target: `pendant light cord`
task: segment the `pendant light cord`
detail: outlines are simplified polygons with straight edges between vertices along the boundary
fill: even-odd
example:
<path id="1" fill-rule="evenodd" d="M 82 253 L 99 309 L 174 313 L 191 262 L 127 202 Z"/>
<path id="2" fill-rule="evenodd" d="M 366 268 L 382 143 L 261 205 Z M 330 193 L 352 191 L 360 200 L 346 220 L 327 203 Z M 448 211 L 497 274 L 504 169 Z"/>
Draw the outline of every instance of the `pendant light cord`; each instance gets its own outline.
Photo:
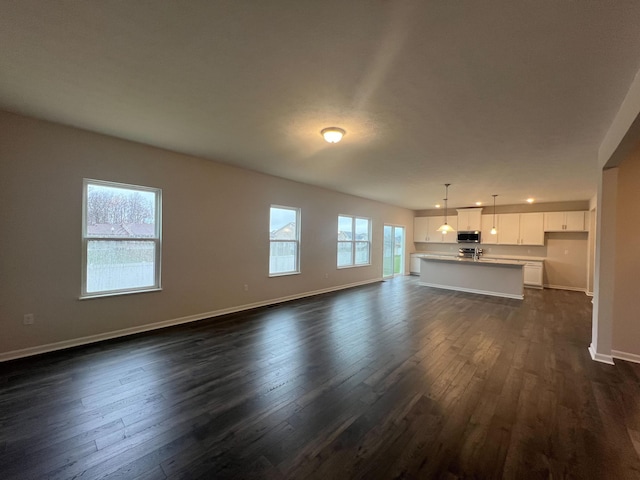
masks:
<path id="1" fill-rule="evenodd" d="M 498 196 L 497 194 L 493 194 L 493 205 L 493 225 L 492 232 L 490 233 L 494 234 L 496 231 L 495 225 L 496 211 L 496 197 Z"/>
<path id="2" fill-rule="evenodd" d="M 446 184 L 445 185 L 446 189 L 445 194 L 445 200 L 444 198 L 445 204 L 445 214 L 444 223 L 447 224 L 447 218 L 448 200 L 448 187 L 451 185 L 448 183 Z"/>

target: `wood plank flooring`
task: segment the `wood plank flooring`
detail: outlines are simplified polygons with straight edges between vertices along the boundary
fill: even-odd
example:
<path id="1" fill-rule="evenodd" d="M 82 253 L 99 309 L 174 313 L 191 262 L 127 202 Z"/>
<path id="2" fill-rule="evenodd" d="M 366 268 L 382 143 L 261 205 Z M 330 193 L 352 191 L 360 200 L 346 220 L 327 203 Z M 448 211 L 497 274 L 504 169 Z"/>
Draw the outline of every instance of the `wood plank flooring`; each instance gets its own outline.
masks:
<path id="1" fill-rule="evenodd" d="M 527 290 L 524 302 L 420 287 L 415 277 L 407 277 L 107 342 L 0 364 L 0 477 L 4 479 L 122 479 L 429 479 L 433 478 L 524 479 L 640 479 L 640 365 L 617 360 L 615 367 L 593 362 L 588 353 L 591 329 L 591 300 L 579 292 Z"/>

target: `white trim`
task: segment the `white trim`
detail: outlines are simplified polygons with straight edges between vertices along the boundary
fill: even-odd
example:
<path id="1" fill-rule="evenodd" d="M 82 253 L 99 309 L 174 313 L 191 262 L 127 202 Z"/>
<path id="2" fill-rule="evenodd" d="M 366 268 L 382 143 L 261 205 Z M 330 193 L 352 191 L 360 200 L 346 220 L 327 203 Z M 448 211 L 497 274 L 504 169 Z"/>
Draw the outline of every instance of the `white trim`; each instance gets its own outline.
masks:
<path id="1" fill-rule="evenodd" d="M 406 263 L 407 252 L 406 254 L 407 228 L 403 225 L 395 224 L 383 223 L 383 254 L 381 267 L 383 279 L 388 280 L 395 278 L 397 276 L 408 276 L 413 274 L 410 270 L 411 264 L 407 272 Z M 384 248 L 384 231 L 386 227 L 390 227 L 392 230 L 392 238 L 395 238 L 395 230 L 400 227 L 403 231 L 404 244 L 402 246 L 402 258 L 401 256 L 402 274 L 397 274 L 393 273 L 390 275 L 384 276 L 384 261 L 385 255 Z M 392 248 L 392 252 L 393 254 L 396 248 Z M 416 275 L 419 275 L 419 272 L 416 272 Z"/>
<path id="2" fill-rule="evenodd" d="M 614 365 L 613 356 L 597 353 L 593 347 L 592 343 L 588 348 L 589 352 L 591 356 L 592 360 L 602 363 L 608 364 L 610 365 Z"/>
<path id="3" fill-rule="evenodd" d="M 133 294 L 145 293 L 162 291 L 162 288 L 157 288 L 154 287 L 150 288 L 143 288 L 135 290 L 131 289 L 125 290 L 110 291 L 105 293 L 92 294 L 88 294 L 83 296 L 78 297 L 79 300 L 88 300 L 96 298 L 108 297 L 115 296 L 119 296 Z"/>
<path id="4" fill-rule="evenodd" d="M 83 178 L 82 217 L 81 237 L 82 241 L 81 266 L 81 278 L 80 299 L 86 299 L 105 296 L 113 296 L 131 293 L 140 293 L 162 289 L 161 278 L 162 248 L 162 188 L 142 186 L 102 180 Z M 154 194 L 154 227 L 155 231 L 153 237 L 123 237 L 87 236 L 87 208 L 90 186 L 103 187 L 108 188 L 150 193 Z M 87 292 L 87 269 L 89 242 L 96 241 L 119 242 L 135 242 L 139 243 L 150 242 L 154 243 L 154 284 L 138 287 L 103 290 L 92 292 Z"/>
<path id="5" fill-rule="evenodd" d="M 448 290 L 459 291 L 470 293 L 493 296 L 515 299 L 522 300 L 524 299 L 524 295 L 520 295 L 504 293 L 488 291 L 459 287 L 455 287 L 424 282 L 418 282 L 419 285 L 424 286 L 442 289 Z"/>
<path id="6" fill-rule="evenodd" d="M 592 292 L 588 291 L 585 291 L 585 293 L 587 296 L 592 297 L 594 296 L 594 292 L 590 291 Z"/>
<path id="7" fill-rule="evenodd" d="M 269 231 L 269 256 L 268 277 L 274 277 L 299 274 L 301 273 L 301 266 L 300 262 L 301 256 L 301 208 L 297 207 L 293 207 L 274 204 L 271 204 L 269 210 L 269 226 L 271 222 L 272 209 L 287 210 L 295 211 L 296 215 L 295 226 L 296 224 L 296 236 L 295 240 L 287 239 L 289 240 L 271 240 L 270 235 L 271 231 Z M 280 272 L 271 272 L 271 247 L 273 243 L 295 243 L 296 247 L 295 270 Z"/>
<path id="8" fill-rule="evenodd" d="M 36 355 L 121 337 L 155 330 L 168 327 L 239 312 L 299 299 L 379 282 L 383 281 L 382 277 L 368 280 L 346 284 L 298 294 L 217 310 L 158 322 L 84 337 L 6 352 L 0 354 L 0 362 Z"/>
<path id="9" fill-rule="evenodd" d="M 336 258 L 336 263 L 337 269 L 349 268 L 367 266 L 371 266 L 372 254 L 372 219 L 369 217 L 358 216 L 345 214 L 338 214 L 338 222 L 337 229 L 338 233 L 336 237 L 337 243 L 337 252 L 339 252 L 339 247 L 340 243 L 350 243 L 352 247 L 351 253 L 351 263 L 343 265 L 339 265 L 337 261 L 339 257 Z M 341 240 L 338 238 L 340 231 L 340 217 L 345 218 L 351 218 L 351 226 L 352 240 Z M 355 264 L 357 249 L 356 250 L 357 243 L 367 243 L 368 247 L 368 263 L 364 264 Z M 368 235 L 366 241 L 356 240 L 356 224 L 357 220 L 366 220 L 368 223 Z"/>
<path id="10" fill-rule="evenodd" d="M 616 350 L 612 350 L 612 357 L 618 359 L 636 363 L 640 363 L 640 355 Z"/>
<path id="11" fill-rule="evenodd" d="M 279 273 L 273 274 L 269 274 L 268 277 L 271 278 L 275 278 L 285 276 L 298 275 L 302 273 L 301 271 L 292 271 L 290 272 Z"/>
<path id="12" fill-rule="evenodd" d="M 575 287 L 565 286 L 558 285 L 544 284 L 544 288 L 555 289 L 584 292 L 586 295 L 587 291 L 586 288 Z"/>

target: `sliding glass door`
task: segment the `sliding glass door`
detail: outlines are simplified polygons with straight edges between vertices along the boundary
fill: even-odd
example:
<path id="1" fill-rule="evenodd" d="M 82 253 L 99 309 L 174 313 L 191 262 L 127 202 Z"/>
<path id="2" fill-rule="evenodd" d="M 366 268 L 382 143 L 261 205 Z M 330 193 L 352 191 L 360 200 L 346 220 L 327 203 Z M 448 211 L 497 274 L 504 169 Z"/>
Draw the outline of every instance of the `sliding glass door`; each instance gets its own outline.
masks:
<path id="1" fill-rule="evenodd" d="M 404 274 L 405 256 L 405 228 L 401 226 L 389 225 L 384 225 L 383 265 L 383 277 L 386 278 Z"/>

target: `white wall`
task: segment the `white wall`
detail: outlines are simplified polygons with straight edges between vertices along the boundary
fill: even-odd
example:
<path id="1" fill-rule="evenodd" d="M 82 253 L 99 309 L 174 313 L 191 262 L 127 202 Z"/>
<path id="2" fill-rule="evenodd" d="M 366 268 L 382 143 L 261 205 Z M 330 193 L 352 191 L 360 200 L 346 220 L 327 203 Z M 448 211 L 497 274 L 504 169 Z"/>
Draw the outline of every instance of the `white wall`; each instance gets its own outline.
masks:
<path id="1" fill-rule="evenodd" d="M 626 287 L 618 282 L 632 279 L 625 273 L 621 276 L 618 267 L 628 261 L 637 264 L 637 254 L 629 246 L 627 233 L 618 229 L 638 212 L 634 207 L 637 201 L 634 197 L 630 205 L 618 201 L 618 167 L 630 157 L 638 158 L 637 150 L 640 143 L 640 70 L 636 75 L 620 107 L 600 145 L 597 162 L 601 172 L 599 179 L 595 222 L 596 226 L 594 272 L 594 294 L 592 324 L 592 339 L 589 350 L 593 359 L 611 364 L 614 356 L 640 363 L 640 333 L 637 326 L 627 320 L 620 322 L 617 316 L 620 312 L 637 312 L 637 295 L 618 294 L 617 289 Z M 623 189 L 630 188 L 637 193 L 640 180 L 637 171 L 632 169 L 623 175 L 631 174 L 622 181 Z M 628 334 L 622 343 L 613 344 L 614 329 L 618 340 Z M 631 350 L 623 350 L 630 346 Z"/>
<path id="2" fill-rule="evenodd" d="M 640 181 L 640 145 L 618 166 L 616 210 L 618 219 L 615 230 L 615 264 L 613 302 L 613 328 L 612 349 L 615 356 L 633 355 L 635 361 L 640 361 L 640 320 L 638 295 L 640 291 L 640 285 L 638 278 L 640 271 L 640 253 L 636 247 L 636 242 L 629 240 L 640 238 L 640 202 L 638 198 Z"/>
<path id="3" fill-rule="evenodd" d="M 408 240 L 413 236 L 413 211 L 118 139 L 0 111 L 0 244 L 0 359 L 69 344 L 86 337 L 109 336 L 112 331 L 145 329 L 156 323 L 236 309 L 248 305 L 380 279 L 382 270 L 382 230 L 384 222 L 405 226 Z M 81 218 L 83 177 L 156 187 L 163 189 L 163 235 L 162 292 L 79 300 L 81 276 Z M 268 278 L 269 205 L 274 204 L 301 207 L 301 275 Z M 336 265 L 337 215 L 341 213 L 370 217 L 373 222 L 372 266 L 337 270 Z M 36 321 L 31 327 L 22 325 L 23 314 L 34 313 Z M 405 270 L 410 271 L 408 254 Z"/>

